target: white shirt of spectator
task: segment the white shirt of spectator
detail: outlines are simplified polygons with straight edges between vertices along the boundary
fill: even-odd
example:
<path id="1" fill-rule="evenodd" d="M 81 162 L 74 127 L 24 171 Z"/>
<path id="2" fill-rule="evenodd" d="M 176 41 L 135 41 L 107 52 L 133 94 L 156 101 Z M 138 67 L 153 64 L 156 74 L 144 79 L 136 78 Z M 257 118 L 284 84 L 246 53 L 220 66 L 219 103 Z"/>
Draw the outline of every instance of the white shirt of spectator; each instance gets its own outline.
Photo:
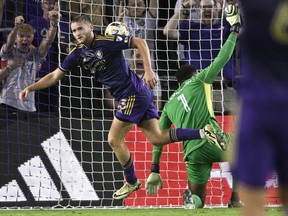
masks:
<path id="1" fill-rule="evenodd" d="M 23 66 L 18 67 L 6 74 L 3 85 L 2 92 L 0 96 L 0 104 L 2 103 L 13 107 L 17 109 L 25 111 L 32 112 L 36 111 L 35 102 L 35 93 L 34 91 L 29 94 L 27 98 L 24 102 L 20 101 L 19 97 L 19 93 L 25 88 L 35 82 L 35 78 L 39 67 L 39 62 L 40 64 L 39 58 L 38 49 L 34 47 L 29 49 L 28 53 L 22 53 L 14 46 L 12 50 L 11 50 L 9 54 L 3 54 L 3 46 L 0 52 L 1 58 L 9 59 L 10 58 L 15 58 L 20 57 L 25 59 Z"/>

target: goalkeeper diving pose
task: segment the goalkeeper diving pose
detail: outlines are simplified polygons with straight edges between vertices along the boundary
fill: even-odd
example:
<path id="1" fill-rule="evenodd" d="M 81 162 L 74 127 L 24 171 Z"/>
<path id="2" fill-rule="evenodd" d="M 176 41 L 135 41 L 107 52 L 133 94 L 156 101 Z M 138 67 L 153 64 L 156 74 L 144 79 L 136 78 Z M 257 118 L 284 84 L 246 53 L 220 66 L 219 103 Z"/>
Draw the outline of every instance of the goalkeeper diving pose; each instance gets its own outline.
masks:
<path id="1" fill-rule="evenodd" d="M 216 132 L 217 136 L 221 136 L 223 141 L 218 143 L 220 145 L 212 145 L 206 140 L 191 140 L 183 142 L 183 155 L 186 167 L 188 178 L 188 193 L 183 197 L 184 205 L 190 205 L 190 208 L 201 208 L 204 206 L 206 197 L 206 184 L 210 176 L 213 162 L 223 162 L 224 152 L 230 139 L 229 134 L 223 133 L 214 115 L 214 111 L 212 107 L 211 90 L 212 84 L 218 74 L 232 56 L 235 46 L 240 27 L 240 14 L 238 8 L 234 5 L 229 5 L 225 10 L 227 20 L 231 25 L 231 32 L 227 40 L 215 59 L 209 66 L 197 73 L 195 67 L 188 65 L 182 66 L 176 73 L 176 79 L 181 86 L 177 89 L 167 101 L 164 107 L 160 120 L 160 130 L 167 130 L 173 123 L 175 127 L 188 128 L 202 128 L 208 124 L 212 125 Z M 153 151 L 151 173 L 146 182 L 146 190 L 148 194 L 156 194 L 158 189 L 163 187 L 159 164 L 163 146 L 154 146 Z M 237 191 L 233 191 L 230 203 L 234 207 L 241 205 Z"/>
<path id="2" fill-rule="evenodd" d="M 113 194 L 113 199 L 123 199 L 129 196 L 133 191 L 138 190 L 141 186 L 141 182 L 137 179 L 134 168 L 133 160 L 125 142 L 125 136 L 135 124 L 139 126 L 149 141 L 155 145 L 162 145 L 177 141 L 196 139 L 208 139 L 212 142 L 217 143 L 216 136 L 213 131 L 208 127 L 201 129 L 169 129 L 162 131 L 159 128 L 158 117 L 158 111 L 154 106 L 152 89 L 156 83 L 155 75 L 151 67 L 151 63 L 149 51 L 146 41 L 137 37 L 116 35 L 106 36 L 93 34 L 93 26 L 88 16 L 82 15 L 74 18 L 71 23 L 71 28 L 73 35 L 79 44 L 71 51 L 58 68 L 41 79 L 36 83 L 25 88 L 19 95 L 21 100 L 25 100 L 29 93 L 33 91 L 49 87 L 55 84 L 73 69 L 80 66 L 83 70 L 83 73 L 89 74 L 101 83 L 104 84 L 111 94 L 119 104 L 115 112 L 114 118 L 109 131 L 108 138 L 108 142 L 123 168 L 126 182 L 123 186 Z M 135 48 L 138 49 L 142 58 L 145 72 L 143 78 L 143 80 L 130 70 L 122 53 L 123 49 Z"/>

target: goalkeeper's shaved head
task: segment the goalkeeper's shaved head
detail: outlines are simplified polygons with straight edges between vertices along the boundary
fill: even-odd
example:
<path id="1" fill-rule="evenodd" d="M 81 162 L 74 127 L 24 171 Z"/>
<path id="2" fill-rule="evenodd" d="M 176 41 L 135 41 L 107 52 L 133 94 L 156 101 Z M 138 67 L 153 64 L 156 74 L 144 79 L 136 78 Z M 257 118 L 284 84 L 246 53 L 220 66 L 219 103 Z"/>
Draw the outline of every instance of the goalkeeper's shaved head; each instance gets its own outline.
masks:
<path id="1" fill-rule="evenodd" d="M 177 70 L 176 74 L 176 78 L 178 83 L 181 84 L 186 80 L 197 74 L 197 71 L 195 67 L 191 65 L 185 65 L 181 67 Z"/>

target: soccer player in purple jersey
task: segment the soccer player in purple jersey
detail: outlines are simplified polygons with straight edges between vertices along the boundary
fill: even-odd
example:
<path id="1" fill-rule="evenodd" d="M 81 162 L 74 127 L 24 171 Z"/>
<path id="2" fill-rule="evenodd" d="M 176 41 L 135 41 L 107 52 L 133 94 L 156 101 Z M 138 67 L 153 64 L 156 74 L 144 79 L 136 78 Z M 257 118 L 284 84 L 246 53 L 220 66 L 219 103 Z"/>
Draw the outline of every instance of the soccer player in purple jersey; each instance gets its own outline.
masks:
<path id="1" fill-rule="evenodd" d="M 41 79 L 36 83 L 24 89 L 19 95 L 20 100 L 24 100 L 30 92 L 48 87 L 55 84 L 69 72 L 74 68 L 79 66 L 88 71 L 100 82 L 105 85 L 115 100 L 119 102 L 108 136 L 108 143 L 112 148 L 124 170 L 127 183 L 113 194 L 113 199 L 123 199 L 133 192 L 141 187 L 141 182 L 136 178 L 132 157 L 125 143 L 125 136 L 135 124 L 139 126 L 149 141 L 154 145 L 162 145 L 177 141 L 206 138 L 213 143 L 218 142 L 215 134 L 209 127 L 202 129 L 183 129 L 179 128 L 161 131 L 159 128 L 158 117 L 158 113 L 153 103 L 153 94 L 151 89 L 155 86 L 156 82 L 155 75 L 151 68 L 151 64 L 148 46 L 144 40 L 136 37 L 122 36 L 118 35 L 110 36 L 95 35 L 93 32 L 93 26 L 88 16 L 76 16 L 71 23 L 71 27 L 73 35 L 79 44 L 69 54 L 58 68 Z M 123 56 L 122 49 L 137 48 L 142 58 L 145 72 L 142 80 L 133 72 L 129 69 Z"/>
<path id="2" fill-rule="evenodd" d="M 288 215 L 288 146 L 286 136 L 288 125 L 288 114 L 287 110 L 288 104 L 288 6 L 288 0 L 276 0 L 272 1 L 266 0 L 241 0 L 245 21 L 245 29 L 243 37 L 244 52 L 243 59 L 243 79 L 240 86 L 240 94 L 242 102 L 240 121 L 240 126 L 238 130 L 237 144 L 238 144 L 235 161 L 235 170 L 234 174 L 242 185 L 241 189 L 245 206 L 242 211 L 242 215 L 247 216 L 261 216 L 265 214 L 264 208 L 265 200 L 265 186 L 267 175 L 272 171 L 278 172 L 279 193 L 285 213 L 283 214 Z"/>

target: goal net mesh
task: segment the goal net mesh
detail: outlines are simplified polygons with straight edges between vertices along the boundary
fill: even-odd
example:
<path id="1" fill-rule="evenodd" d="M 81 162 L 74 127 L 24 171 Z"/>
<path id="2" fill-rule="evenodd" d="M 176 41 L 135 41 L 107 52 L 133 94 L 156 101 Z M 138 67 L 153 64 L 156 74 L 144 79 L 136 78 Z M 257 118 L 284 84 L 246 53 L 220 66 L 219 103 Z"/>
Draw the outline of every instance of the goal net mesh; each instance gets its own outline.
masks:
<path id="1" fill-rule="evenodd" d="M 145 191 L 145 182 L 149 175 L 152 157 L 152 144 L 148 142 L 140 129 L 136 126 L 129 132 L 126 138 L 126 142 L 135 163 L 136 175 L 142 183 L 142 188 L 131 194 L 125 201 L 112 199 L 112 194 L 123 185 L 125 181 L 122 168 L 107 141 L 108 132 L 113 118 L 115 102 L 109 95 L 104 87 L 88 74 L 78 68 L 67 74 L 57 85 L 46 90 L 42 90 L 36 93 L 36 101 L 37 113 L 28 120 L 9 120 L 5 117 L 2 124 L 10 126 L 0 128 L 1 132 L 1 155 L 8 155 L 1 163 L 0 208 L 28 207 L 57 207 L 62 208 L 79 207 L 182 207 L 183 203 L 182 195 L 187 187 L 187 175 L 182 153 L 182 143 L 176 143 L 165 146 L 161 159 L 160 167 L 164 185 L 157 195 L 148 195 Z M 130 16 L 126 13 L 122 21 L 128 22 L 130 34 L 146 39 L 151 51 L 152 65 L 159 78 L 159 85 L 155 95 L 160 114 L 166 100 L 178 87 L 175 76 L 176 70 L 185 63 L 186 51 L 178 39 L 167 39 L 163 32 L 166 23 L 179 9 L 179 5 L 176 0 L 166 1 L 159 1 L 158 9 L 153 6 L 156 0 L 151 0 L 144 8 L 142 18 Z M 80 1 L 62 0 L 57 3 L 62 16 L 56 41 L 56 49 L 50 50 L 50 54 L 57 58 L 47 58 L 47 71 L 43 71 L 37 78 L 41 78 L 46 73 L 55 69 L 75 45 L 69 25 L 72 18 L 80 14 L 85 14 L 91 17 L 96 34 L 103 34 L 106 24 L 121 19 L 119 8 L 120 2 L 127 10 L 127 2 L 115 0 L 84 0 Z M 236 82 L 228 82 L 221 72 L 213 85 L 213 105 L 217 119 L 225 132 L 233 132 L 234 119 L 232 106 L 235 95 Z M 232 177 L 227 163 L 214 163 L 207 187 L 206 206 L 227 206 L 231 195 Z M 8 33 L 14 26 L 14 15 L 23 15 L 28 23 L 33 19 L 43 16 L 41 1 L 29 0 L 23 6 L 22 1 L 6 1 L 3 13 L 1 44 L 6 42 Z M 210 62 L 214 59 L 203 59 L 201 53 L 205 51 L 211 57 L 213 52 L 219 52 L 220 47 L 206 50 L 201 49 L 201 42 L 213 44 L 215 39 L 202 38 L 199 34 L 198 50 L 194 47 L 188 47 L 199 54 L 199 62 L 206 61 Z M 277 187 L 277 176 L 273 173 L 268 183 L 270 190 L 268 204 L 277 204 L 278 200 L 273 190 Z M 196 5 L 191 11 L 191 18 L 199 23 L 200 8 Z M 234 53 L 234 74 L 237 76 L 239 68 L 237 58 L 237 52 Z M 134 64 L 130 54 L 125 53 L 128 64 Z M 196 38 L 189 38 L 184 42 L 188 43 Z M 220 20 L 224 16 L 220 11 Z M 187 32 L 194 31 L 191 27 Z M 199 69 L 203 69 L 201 63 Z M 197 31 L 202 31 L 201 27 Z M 18 151 L 13 151 L 12 147 Z"/>

